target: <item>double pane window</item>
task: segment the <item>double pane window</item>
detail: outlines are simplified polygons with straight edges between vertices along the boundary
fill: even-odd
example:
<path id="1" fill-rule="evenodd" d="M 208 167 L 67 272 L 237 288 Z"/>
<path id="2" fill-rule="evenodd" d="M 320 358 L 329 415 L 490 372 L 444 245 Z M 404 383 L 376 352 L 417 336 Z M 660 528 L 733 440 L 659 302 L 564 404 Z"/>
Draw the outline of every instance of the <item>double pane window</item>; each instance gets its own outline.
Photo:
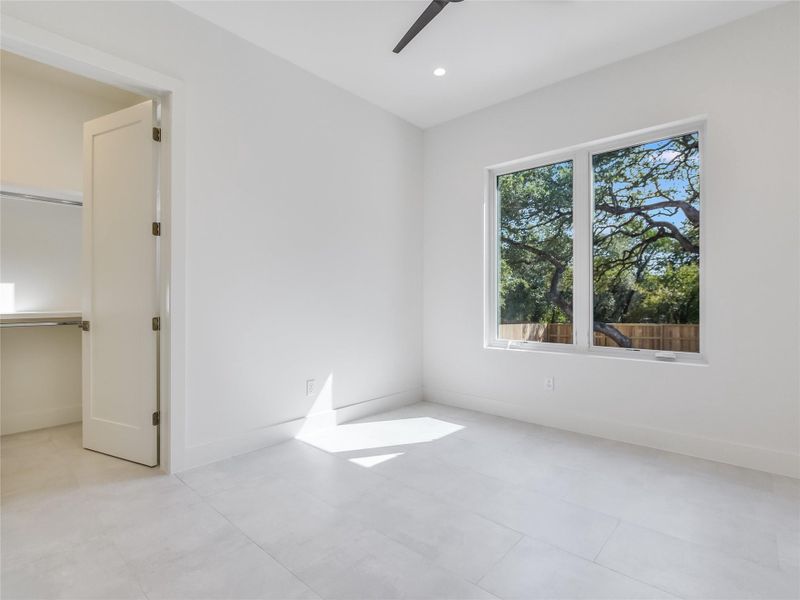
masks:
<path id="1" fill-rule="evenodd" d="M 671 353 L 696 354 L 700 352 L 701 285 L 700 280 L 701 238 L 700 127 L 629 143 L 587 145 L 556 160 L 533 160 L 521 166 L 491 170 L 489 251 L 490 261 L 487 306 L 487 343 L 492 346 L 568 348 L 649 351 L 663 357 Z"/>

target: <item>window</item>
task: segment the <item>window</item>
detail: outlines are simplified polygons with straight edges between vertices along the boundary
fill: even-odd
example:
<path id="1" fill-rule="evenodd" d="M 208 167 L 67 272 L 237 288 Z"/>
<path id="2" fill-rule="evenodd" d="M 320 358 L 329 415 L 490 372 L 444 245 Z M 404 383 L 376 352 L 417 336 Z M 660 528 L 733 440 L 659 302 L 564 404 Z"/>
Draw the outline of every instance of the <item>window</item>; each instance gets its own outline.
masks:
<path id="1" fill-rule="evenodd" d="M 701 351 L 701 154 L 702 122 L 631 135 L 490 169 L 488 193 L 486 341 L 488 346 L 611 353 L 637 352 L 640 357 L 694 359 Z"/>
<path id="2" fill-rule="evenodd" d="M 699 263 L 700 249 L 699 134 L 693 133 L 592 155 L 594 215 L 593 226 L 593 309 L 595 345 L 661 350 L 699 352 Z"/>
<path id="3" fill-rule="evenodd" d="M 572 247 L 573 161 L 564 161 L 498 176 L 499 228 L 500 265 L 499 270 L 499 317 L 498 334 L 499 339 L 541 341 L 559 343 L 572 343 Z"/>

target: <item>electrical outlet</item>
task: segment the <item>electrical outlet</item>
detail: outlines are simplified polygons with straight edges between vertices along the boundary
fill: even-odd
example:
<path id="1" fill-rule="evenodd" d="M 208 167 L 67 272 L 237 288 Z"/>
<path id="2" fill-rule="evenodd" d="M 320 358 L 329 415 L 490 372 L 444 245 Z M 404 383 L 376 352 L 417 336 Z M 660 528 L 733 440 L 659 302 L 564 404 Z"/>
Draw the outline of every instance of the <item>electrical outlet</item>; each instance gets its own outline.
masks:
<path id="1" fill-rule="evenodd" d="M 553 376 L 545 378 L 544 383 L 544 389 L 547 391 L 553 392 L 555 388 L 555 381 Z"/>
<path id="2" fill-rule="evenodd" d="M 313 379 L 309 379 L 307 380 L 306 381 L 306 396 L 311 396 L 315 394 L 315 380 Z"/>

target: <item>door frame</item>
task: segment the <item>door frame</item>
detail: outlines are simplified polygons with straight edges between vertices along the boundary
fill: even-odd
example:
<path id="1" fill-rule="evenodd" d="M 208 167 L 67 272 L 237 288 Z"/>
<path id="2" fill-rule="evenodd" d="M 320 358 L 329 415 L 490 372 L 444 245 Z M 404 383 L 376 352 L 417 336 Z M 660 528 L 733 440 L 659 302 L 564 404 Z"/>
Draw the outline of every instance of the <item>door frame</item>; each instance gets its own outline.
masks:
<path id="1" fill-rule="evenodd" d="M 184 462 L 185 435 L 186 345 L 186 234 L 185 155 L 185 89 L 182 81 L 140 65 L 76 42 L 4 14 L 0 24 L 0 48 L 39 62 L 158 100 L 161 104 L 160 124 L 162 131 L 159 186 L 161 233 L 161 260 L 159 274 L 159 305 L 161 328 L 159 339 L 160 361 L 160 379 L 159 386 L 161 419 L 160 438 L 160 470 L 169 473 L 180 471 Z"/>

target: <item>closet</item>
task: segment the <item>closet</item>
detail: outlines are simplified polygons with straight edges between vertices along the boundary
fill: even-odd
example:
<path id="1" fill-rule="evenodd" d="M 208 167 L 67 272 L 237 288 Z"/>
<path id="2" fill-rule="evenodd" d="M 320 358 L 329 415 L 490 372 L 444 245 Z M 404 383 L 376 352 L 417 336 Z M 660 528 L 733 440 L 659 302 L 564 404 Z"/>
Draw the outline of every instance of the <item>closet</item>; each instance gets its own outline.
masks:
<path id="1" fill-rule="evenodd" d="M 2 51 L 0 55 L 1 156 L 0 181 L 0 427 L 5 435 L 82 422 L 83 447 L 149 466 L 159 463 L 158 349 L 159 345 L 158 289 L 158 145 L 160 136 L 156 101 Z"/>

